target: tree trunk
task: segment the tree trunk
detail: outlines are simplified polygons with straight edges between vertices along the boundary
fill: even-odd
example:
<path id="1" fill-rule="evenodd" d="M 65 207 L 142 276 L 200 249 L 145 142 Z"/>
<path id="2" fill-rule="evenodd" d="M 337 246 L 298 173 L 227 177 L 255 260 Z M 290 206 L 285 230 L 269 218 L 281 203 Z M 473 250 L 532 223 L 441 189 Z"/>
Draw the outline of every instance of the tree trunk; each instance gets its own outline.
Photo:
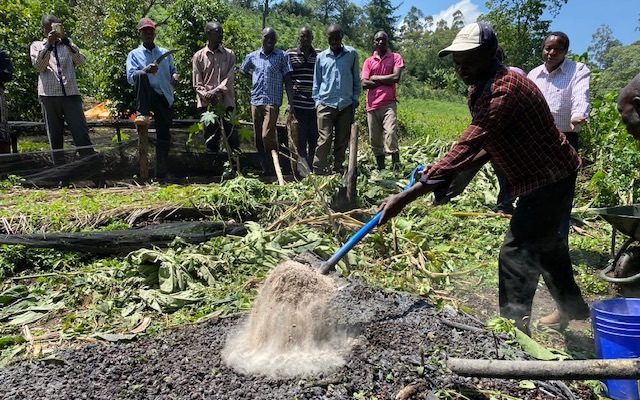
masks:
<path id="1" fill-rule="evenodd" d="M 347 195 L 347 202 L 355 208 L 357 197 L 357 164 L 358 142 L 358 125 L 352 123 L 349 150 L 349 154 L 348 169 L 346 179 Z"/>

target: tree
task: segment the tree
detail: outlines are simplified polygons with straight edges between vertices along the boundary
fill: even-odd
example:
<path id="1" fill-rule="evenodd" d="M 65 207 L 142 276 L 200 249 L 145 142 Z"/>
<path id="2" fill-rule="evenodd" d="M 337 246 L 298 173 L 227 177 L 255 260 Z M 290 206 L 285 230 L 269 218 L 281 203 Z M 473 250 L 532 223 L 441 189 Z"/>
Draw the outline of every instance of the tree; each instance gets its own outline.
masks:
<path id="1" fill-rule="evenodd" d="M 554 18 L 563 5 L 567 3 L 567 0 L 487 0 L 486 5 L 490 11 L 481 18 L 491 23 L 498 37 L 500 44 L 509 56 L 509 63 L 520 67 L 524 69 L 529 70 L 540 64 L 540 51 L 543 39 L 548 32 L 551 21 L 542 19 L 543 13 L 547 12 Z"/>
<path id="2" fill-rule="evenodd" d="M 456 10 L 453 14 L 453 19 L 451 27 L 453 29 L 460 30 L 465 25 L 464 21 L 464 17 L 463 13 L 459 10 Z"/>
<path id="3" fill-rule="evenodd" d="M 622 46 L 622 43 L 614 37 L 611 28 L 607 25 L 601 25 L 592 36 L 592 40 L 587 50 L 588 53 L 597 66 L 601 68 L 608 68 L 612 61 L 607 55 L 612 47 Z"/>
<path id="4" fill-rule="evenodd" d="M 603 70 L 593 81 L 592 86 L 593 97 L 598 97 L 610 91 L 618 92 L 623 87 L 640 71 L 640 40 L 627 46 L 616 46 L 610 47 L 604 57 L 609 66 Z"/>
<path id="5" fill-rule="evenodd" d="M 278 3 L 272 7 L 271 11 L 276 14 L 281 13 L 286 13 L 298 16 L 307 17 L 311 17 L 313 14 L 313 9 L 306 4 L 302 2 L 295 0 L 285 0 Z"/>
<path id="6" fill-rule="evenodd" d="M 400 35 L 403 40 L 415 40 L 420 38 L 424 32 L 424 27 L 423 22 L 425 18 L 424 13 L 413 5 L 403 20 L 400 30 Z"/>
<path id="7" fill-rule="evenodd" d="M 398 10 L 399 6 L 392 6 L 390 0 L 370 0 L 364 7 L 364 24 L 366 32 L 366 36 L 369 40 L 370 43 L 374 34 L 379 31 L 385 31 L 388 35 L 390 43 L 393 43 L 396 37 L 395 30 L 395 26 L 399 18 L 399 17 L 393 14 Z"/>

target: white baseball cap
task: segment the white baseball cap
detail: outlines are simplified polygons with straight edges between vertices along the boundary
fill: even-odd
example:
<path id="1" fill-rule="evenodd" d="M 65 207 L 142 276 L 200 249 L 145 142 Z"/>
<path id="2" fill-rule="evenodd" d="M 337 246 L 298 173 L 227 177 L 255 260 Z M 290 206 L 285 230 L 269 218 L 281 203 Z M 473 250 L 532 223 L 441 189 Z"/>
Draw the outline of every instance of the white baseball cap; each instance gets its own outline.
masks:
<path id="1" fill-rule="evenodd" d="M 476 22 L 465 26 L 458 32 L 451 45 L 440 51 L 438 55 L 442 57 L 454 52 L 461 52 L 471 50 L 479 47 L 483 45 L 497 45 L 497 38 L 492 28 L 487 24 L 483 22 Z"/>

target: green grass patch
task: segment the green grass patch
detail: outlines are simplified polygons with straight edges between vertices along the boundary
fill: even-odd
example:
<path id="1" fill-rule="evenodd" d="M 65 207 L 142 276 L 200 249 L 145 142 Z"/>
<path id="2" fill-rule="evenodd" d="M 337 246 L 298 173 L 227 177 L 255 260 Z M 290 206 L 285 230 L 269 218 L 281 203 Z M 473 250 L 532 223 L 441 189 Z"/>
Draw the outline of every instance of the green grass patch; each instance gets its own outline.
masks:
<path id="1" fill-rule="evenodd" d="M 456 140 L 469 124 L 471 120 L 468 108 L 465 103 L 450 102 L 435 100 L 411 99 L 407 99 L 399 101 L 398 108 L 398 119 L 403 135 L 403 140 L 414 140 L 418 138 L 423 138 L 427 136 L 448 141 L 452 141 Z"/>

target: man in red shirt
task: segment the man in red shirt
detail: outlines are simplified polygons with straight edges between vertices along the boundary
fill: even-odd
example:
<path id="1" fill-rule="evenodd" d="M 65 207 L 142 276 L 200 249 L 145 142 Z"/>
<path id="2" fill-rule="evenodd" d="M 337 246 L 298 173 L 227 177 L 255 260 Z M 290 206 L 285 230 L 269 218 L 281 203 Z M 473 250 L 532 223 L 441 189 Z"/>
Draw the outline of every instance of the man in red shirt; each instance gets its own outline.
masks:
<path id="1" fill-rule="evenodd" d="M 371 146 L 376 159 L 377 169 L 382 170 L 385 166 L 385 154 L 391 154 L 393 169 L 399 168 L 400 161 L 398 143 L 396 105 L 396 85 L 400 80 L 404 62 L 401 56 L 397 53 L 388 51 L 388 35 L 383 31 L 378 31 L 373 38 L 374 50 L 373 55 L 364 61 L 361 77 L 362 88 L 368 89 L 366 105 L 368 124 Z"/>
<path id="2" fill-rule="evenodd" d="M 556 328 L 564 328 L 571 319 L 585 319 L 589 317 L 589 310 L 574 279 L 568 248 L 558 233 L 563 208 L 571 199 L 572 190 L 580 163 L 577 154 L 564 135 L 557 129 L 544 97 L 533 82 L 501 65 L 496 58 L 497 39 L 492 29 L 482 21 L 465 26 L 457 35 L 452 44 L 440 52 L 440 56 L 452 54 L 456 72 L 468 86 L 468 102 L 473 120 L 449 152 L 423 175 L 422 180 L 407 191 L 388 198 L 380 205 L 383 212 L 380 223 L 384 223 L 397 214 L 409 203 L 422 195 L 447 185 L 455 174 L 490 160 L 505 173 L 510 185 L 511 196 L 519 199 L 499 254 L 499 303 L 501 316 L 514 320 L 518 328 L 528 333 L 533 299 L 540 276 L 544 273 L 547 286 L 558 307 Z"/>

